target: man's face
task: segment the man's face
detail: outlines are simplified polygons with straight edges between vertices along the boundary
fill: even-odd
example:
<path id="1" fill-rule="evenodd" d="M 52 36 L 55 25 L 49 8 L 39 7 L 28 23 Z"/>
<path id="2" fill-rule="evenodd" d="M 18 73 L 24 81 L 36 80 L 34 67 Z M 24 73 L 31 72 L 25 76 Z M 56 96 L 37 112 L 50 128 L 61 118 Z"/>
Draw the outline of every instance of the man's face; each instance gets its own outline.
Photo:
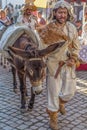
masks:
<path id="1" fill-rule="evenodd" d="M 26 9 L 26 15 L 31 15 L 31 11 L 32 13 L 31 9 Z"/>
<path id="2" fill-rule="evenodd" d="M 38 18 L 41 18 L 42 17 L 41 13 L 38 12 Z"/>
<path id="3" fill-rule="evenodd" d="M 5 12 L 0 12 L 0 18 L 5 18 L 6 17 Z"/>
<path id="4" fill-rule="evenodd" d="M 76 21 L 76 27 L 80 27 L 81 25 L 82 24 L 78 21 L 77 23 Z"/>
<path id="5" fill-rule="evenodd" d="M 58 9 L 55 13 L 56 19 L 58 22 L 62 24 L 66 22 L 68 17 L 68 10 L 65 8 L 60 8 L 62 7 L 58 8 Z"/>

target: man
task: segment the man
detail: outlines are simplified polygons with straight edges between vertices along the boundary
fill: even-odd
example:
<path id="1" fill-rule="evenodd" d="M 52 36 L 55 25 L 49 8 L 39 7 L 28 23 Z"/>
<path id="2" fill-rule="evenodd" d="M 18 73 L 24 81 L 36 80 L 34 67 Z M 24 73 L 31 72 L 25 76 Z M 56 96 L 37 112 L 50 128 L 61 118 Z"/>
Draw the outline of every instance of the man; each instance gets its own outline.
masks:
<path id="1" fill-rule="evenodd" d="M 71 10 L 71 5 L 67 2 L 61 0 L 56 3 L 54 8 L 55 14 L 55 19 L 43 28 L 38 30 L 39 35 L 41 39 L 40 49 L 43 48 L 45 48 L 51 44 L 61 41 L 65 41 L 65 47 L 61 47 L 60 49 L 57 49 L 53 52 L 48 55 L 47 62 L 48 73 L 47 82 L 48 96 L 47 94 L 48 99 L 47 112 L 49 116 L 50 120 L 50 126 L 52 129 L 53 130 L 58 130 L 57 120 L 58 112 L 60 111 L 61 114 L 65 114 L 66 113 L 64 104 L 68 102 L 74 95 L 76 90 L 76 77 L 75 72 L 76 64 L 78 60 L 79 46 L 78 34 L 76 28 L 70 21 L 72 15 Z M 65 33 L 65 38 L 64 36 Z M 59 34 L 59 38 L 58 36 Z"/>
<path id="2" fill-rule="evenodd" d="M 34 11 L 36 11 L 37 7 L 36 9 L 36 5 L 35 7 L 32 3 L 28 3 L 22 8 L 22 12 L 23 14 L 18 17 L 17 22 L 18 23 L 22 23 L 26 25 L 30 28 L 34 30 L 35 28 L 36 30 L 36 27 L 38 23 L 37 24 L 37 20 L 36 16 L 35 16 L 31 13 Z"/>

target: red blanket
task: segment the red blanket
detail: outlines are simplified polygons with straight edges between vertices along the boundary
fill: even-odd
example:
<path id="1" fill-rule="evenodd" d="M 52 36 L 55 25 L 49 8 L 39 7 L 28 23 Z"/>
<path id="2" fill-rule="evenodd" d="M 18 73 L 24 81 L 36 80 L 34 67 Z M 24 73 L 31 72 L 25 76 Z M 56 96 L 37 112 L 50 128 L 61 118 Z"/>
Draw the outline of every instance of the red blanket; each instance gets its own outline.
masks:
<path id="1" fill-rule="evenodd" d="M 80 71 L 81 70 L 87 70 L 87 64 L 81 64 L 76 70 Z"/>

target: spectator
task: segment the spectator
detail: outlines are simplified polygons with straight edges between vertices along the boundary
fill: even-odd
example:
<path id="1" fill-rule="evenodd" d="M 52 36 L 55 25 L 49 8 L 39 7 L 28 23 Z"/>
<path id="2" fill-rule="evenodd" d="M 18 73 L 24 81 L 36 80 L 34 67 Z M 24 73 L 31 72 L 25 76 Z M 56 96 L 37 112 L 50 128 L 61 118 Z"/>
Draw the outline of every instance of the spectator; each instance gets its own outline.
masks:
<path id="1" fill-rule="evenodd" d="M 33 5 L 29 3 L 30 4 L 26 4 L 23 8 L 22 6 L 22 14 L 18 17 L 17 22 L 19 23 L 23 23 L 27 25 L 29 27 L 33 29 L 36 29 L 37 23 L 38 25 L 37 21 L 37 17 L 32 14 L 32 12 L 36 10 L 36 6 Z"/>
<path id="2" fill-rule="evenodd" d="M 85 24 L 83 26 L 83 30 L 82 37 L 83 35 L 82 39 L 82 43 L 83 45 L 87 45 L 87 22 L 85 22 Z"/>
<path id="3" fill-rule="evenodd" d="M 42 26 L 46 24 L 46 22 L 44 18 L 42 16 L 42 11 L 38 11 L 38 16 L 37 14 L 38 20 L 38 26 Z"/>
<path id="4" fill-rule="evenodd" d="M 83 18 L 83 8 L 79 13 L 79 20 L 81 20 L 82 22 Z"/>
<path id="5" fill-rule="evenodd" d="M 0 13 L 0 21 L 5 25 L 10 25 L 11 23 L 11 21 L 7 15 L 6 17 L 6 14 L 4 10 L 1 10 Z"/>
<path id="6" fill-rule="evenodd" d="M 13 19 L 14 9 L 13 5 L 9 3 L 5 8 L 6 15 L 11 19 L 12 17 Z"/>
<path id="7" fill-rule="evenodd" d="M 16 4 L 14 11 L 13 17 L 14 19 L 14 23 L 18 22 L 17 21 L 18 15 L 19 17 L 18 6 Z"/>
<path id="8" fill-rule="evenodd" d="M 86 11 L 84 16 L 85 18 L 85 22 L 87 22 L 87 11 Z"/>
<path id="9" fill-rule="evenodd" d="M 4 10 L 0 10 L 0 40 L 2 38 L 3 34 L 7 28 L 7 25 L 8 27 L 11 23 L 10 19 L 6 16 L 6 14 Z"/>
<path id="10" fill-rule="evenodd" d="M 82 32 L 82 21 L 81 20 L 77 20 L 75 23 L 78 33 L 78 37 L 79 35 L 81 38 Z"/>

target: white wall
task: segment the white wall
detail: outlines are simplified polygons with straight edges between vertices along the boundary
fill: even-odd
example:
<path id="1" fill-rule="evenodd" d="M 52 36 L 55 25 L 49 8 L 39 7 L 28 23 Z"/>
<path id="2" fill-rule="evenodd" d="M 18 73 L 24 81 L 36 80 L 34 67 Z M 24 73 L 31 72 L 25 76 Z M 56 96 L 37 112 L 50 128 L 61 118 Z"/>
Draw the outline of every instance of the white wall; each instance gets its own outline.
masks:
<path id="1" fill-rule="evenodd" d="M 24 1 L 26 0 L 2 0 L 2 7 L 3 9 L 6 5 L 6 4 L 10 3 L 13 4 L 14 7 L 16 4 L 20 5 L 24 4 Z"/>

